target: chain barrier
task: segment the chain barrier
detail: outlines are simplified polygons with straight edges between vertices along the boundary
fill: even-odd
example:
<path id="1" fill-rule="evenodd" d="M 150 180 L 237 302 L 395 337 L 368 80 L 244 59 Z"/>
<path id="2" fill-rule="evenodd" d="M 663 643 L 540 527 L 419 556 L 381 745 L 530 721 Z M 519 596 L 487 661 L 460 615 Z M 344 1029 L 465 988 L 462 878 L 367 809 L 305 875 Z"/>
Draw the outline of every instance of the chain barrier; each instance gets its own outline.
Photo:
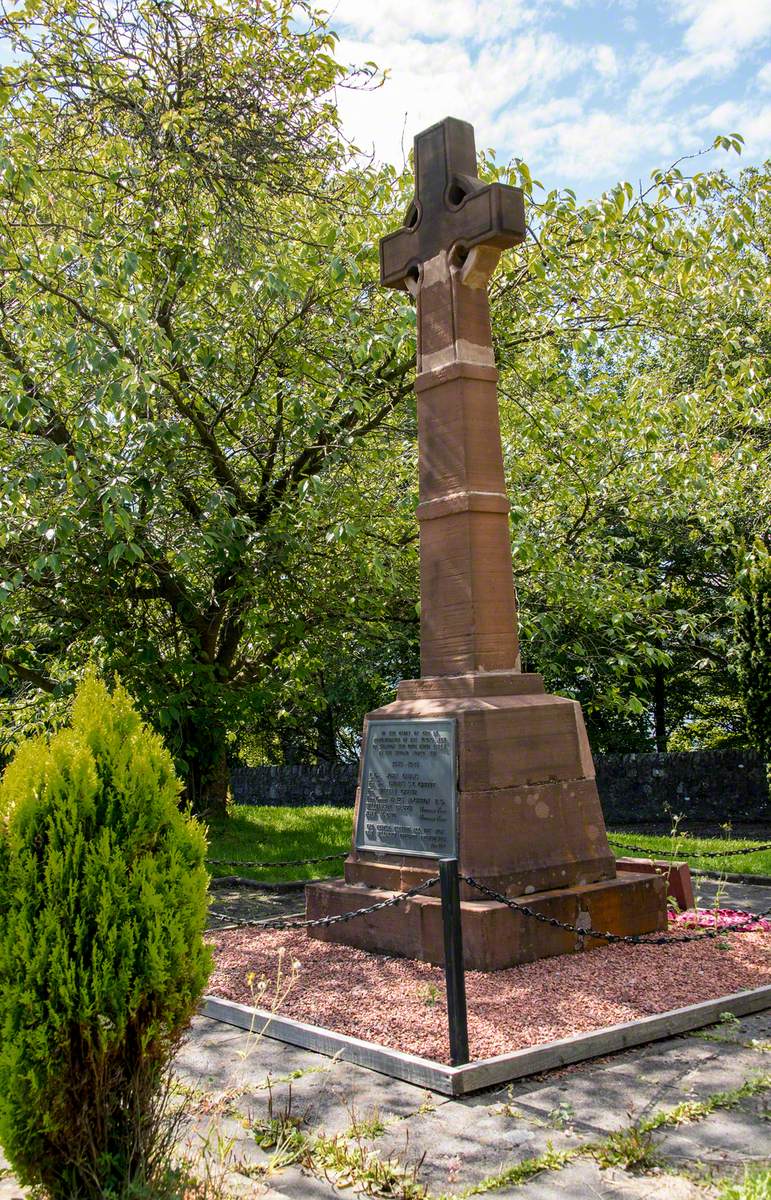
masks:
<path id="1" fill-rule="evenodd" d="M 287 930 L 326 926 L 342 923 L 357 917 L 395 906 L 428 890 L 439 882 L 439 876 L 434 876 L 424 882 L 402 893 L 398 893 L 389 899 L 372 905 L 334 916 L 294 921 L 279 918 L 265 921 L 258 919 L 242 919 L 219 927 L 221 931 L 239 928 L 252 927 L 262 930 Z M 229 916 L 209 909 L 209 915 L 222 922 L 231 920 Z"/>
<path id="2" fill-rule="evenodd" d="M 701 852 L 696 850 L 690 851 L 690 857 L 701 859 L 711 859 L 736 857 L 771 850 L 771 842 L 731 851 L 723 851 Z M 651 860 L 655 857 L 655 852 L 651 852 L 651 848 L 625 844 L 617 838 L 608 837 L 608 841 L 613 845 L 628 851 L 642 853 Z M 688 854 L 688 847 L 683 847 L 683 853 Z"/>
<path id="3" fill-rule="evenodd" d="M 599 931 L 590 927 L 584 928 L 545 915 L 526 905 L 516 902 L 481 883 L 470 876 L 462 875 L 458 877 L 492 900 L 502 903 L 514 911 L 520 912 L 550 926 L 583 936 L 615 943 L 639 945 L 672 945 L 722 936 L 729 932 L 752 932 L 749 925 L 731 927 L 727 929 L 713 929 L 702 933 L 674 938 L 670 937 L 652 937 L 648 935 L 619 935 L 604 931 Z M 771 909 L 759 914 L 743 913 L 751 923 L 771 916 Z"/>
<path id="4" fill-rule="evenodd" d="M 268 861 L 264 862 L 245 860 L 237 860 L 205 859 L 206 864 L 214 866 L 234 866 L 258 869 L 276 867 L 290 867 L 308 865 L 319 863 L 336 861 L 346 857 L 350 850 L 346 849 L 338 853 L 314 858 L 298 860 Z"/>
<path id="5" fill-rule="evenodd" d="M 679 937 L 642 935 L 620 935 L 587 927 L 580 927 L 539 912 L 531 907 L 505 896 L 470 876 L 459 875 L 460 879 L 490 899 L 503 904 L 512 910 L 555 928 L 581 936 L 605 941 L 614 944 L 619 943 L 635 945 L 671 945 L 710 939 L 730 933 L 752 932 L 751 927 L 756 921 L 771 918 L 771 909 L 757 914 L 742 911 L 748 923 Z M 248 918 L 233 921 L 229 915 L 209 908 L 209 916 L 222 923 L 219 927 L 221 931 L 250 927 L 265 930 L 288 930 L 327 926 L 341 923 L 397 905 L 428 890 L 439 882 L 439 876 L 434 876 L 423 883 L 378 903 L 335 916 L 301 920 Z"/>

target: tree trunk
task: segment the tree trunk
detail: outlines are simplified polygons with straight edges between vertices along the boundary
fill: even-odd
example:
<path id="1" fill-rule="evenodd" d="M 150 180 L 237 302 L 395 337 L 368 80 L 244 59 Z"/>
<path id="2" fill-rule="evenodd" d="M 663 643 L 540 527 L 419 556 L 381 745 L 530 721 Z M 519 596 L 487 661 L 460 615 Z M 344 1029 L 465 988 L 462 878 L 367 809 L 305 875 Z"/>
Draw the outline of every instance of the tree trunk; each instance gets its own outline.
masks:
<path id="1" fill-rule="evenodd" d="M 318 714 L 316 722 L 317 740 L 316 751 L 318 759 L 324 762 L 337 762 L 337 752 L 336 733 L 333 710 L 327 701 Z"/>
<path id="2" fill-rule="evenodd" d="M 224 730 L 214 716 L 208 712 L 191 715 L 186 725 L 182 755 L 188 766 L 184 776 L 184 797 L 190 804 L 194 813 L 199 816 L 225 817 L 229 782 L 229 773 Z"/>
<path id="3" fill-rule="evenodd" d="M 667 750 L 666 713 L 666 697 L 664 667 L 657 664 L 654 668 L 654 731 L 656 750 L 664 754 Z"/>

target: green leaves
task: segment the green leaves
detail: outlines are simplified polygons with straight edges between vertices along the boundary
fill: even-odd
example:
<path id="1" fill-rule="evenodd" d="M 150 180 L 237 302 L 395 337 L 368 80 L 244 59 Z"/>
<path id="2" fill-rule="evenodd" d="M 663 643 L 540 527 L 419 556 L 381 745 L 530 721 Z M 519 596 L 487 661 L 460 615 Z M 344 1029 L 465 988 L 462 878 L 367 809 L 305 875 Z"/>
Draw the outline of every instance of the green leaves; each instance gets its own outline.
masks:
<path id="1" fill-rule="evenodd" d="M 739 133 L 734 133 L 730 135 L 718 135 L 713 142 L 714 148 L 722 148 L 728 150 L 733 150 L 736 154 L 741 154 L 744 143 L 744 139 Z"/>

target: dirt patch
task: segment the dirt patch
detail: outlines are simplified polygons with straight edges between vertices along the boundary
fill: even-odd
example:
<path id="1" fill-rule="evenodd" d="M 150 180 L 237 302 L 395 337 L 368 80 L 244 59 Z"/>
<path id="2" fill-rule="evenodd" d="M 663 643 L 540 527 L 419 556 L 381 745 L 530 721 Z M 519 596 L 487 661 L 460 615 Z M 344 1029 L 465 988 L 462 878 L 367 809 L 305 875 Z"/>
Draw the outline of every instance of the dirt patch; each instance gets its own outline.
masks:
<path id="1" fill-rule="evenodd" d="M 771 984 L 771 933 L 754 932 L 671 946 L 619 945 L 539 961 L 493 973 L 468 972 L 466 977 L 471 1060 L 497 1055 L 749 989 Z M 300 932 L 241 929 L 209 935 L 217 954 L 208 994 L 269 1008 L 282 946 L 284 968 L 292 959 L 300 963 L 296 981 L 278 1009 L 282 1015 L 445 1063 L 449 1061 L 443 971 L 426 963 L 367 953 L 353 948 L 317 941 Z M 259 997 L 252 992 L 262 978 L 268 984 Z"/>

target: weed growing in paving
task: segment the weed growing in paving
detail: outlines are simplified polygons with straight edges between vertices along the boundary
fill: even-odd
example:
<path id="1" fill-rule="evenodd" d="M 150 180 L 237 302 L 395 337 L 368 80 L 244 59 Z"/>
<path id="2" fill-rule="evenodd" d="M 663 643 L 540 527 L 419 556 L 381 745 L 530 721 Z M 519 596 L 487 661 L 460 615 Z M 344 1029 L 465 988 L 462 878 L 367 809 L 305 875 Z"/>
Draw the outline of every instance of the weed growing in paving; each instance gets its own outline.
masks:
<path id="1" fill-rule="evenodd" d="M 628 1128 L 613 1132 L 590 1152 L 601 1168 L 620 1167 L 626 1170 L 645 1171 L 660 1165 L 662 1161 L 661 1156 L 657 1153 L 651 1132 L 640 1125 L 633 1125 Z"/>
<path id="2" fill-rule="evenodd" d="M 350 1112 L 351 1123 L 345 1135 L 348 1139 L 373 1139 L 379 1137 L 386 1131 L 387 1125 L 376 1108 L 369 1118 L 358 1117 L 352 1105 Z"/>
<path id="3" fill-rule="evenodd" d="M 544 1172 L 560 1170 L 576 1158 L 586 1153 L 586 1147 L 578 1147 L 563 1151 L 558 1151 L 549 1143 L 545 1152 L 539 1156 L 525 1159 L 471 1186 L 455 1196 L 445 1196 L 439 1200 L 466 1200 L 470 1197 L 495 1191 L 506 1186 L 520 1186 Z"/>
<path id="4" fill-rule="evenodd" d="M 572 1104 L 565 1102 L 561 1102 L 557 1107 L 549 1112 L 548 1117 L 548 1121 L 554 1128 L 563 1129 L 572 1124 L 576 1116 L 575 1110 Z"/>
<path id="5" fill-rule="evenodd" d="M 392 1158 L 383 1160 L 358 1140 L 351 1141 L 345 1136 L 331 1136 L 319 1135 L 313 1141 L 311 1155 L 314 1164 L 333 1176 L 336 1186 L 341 1188 L 354 1187 L 368 1195 L 375 1197 L 387 1197 L 396 1200 L 430 1200 L 425 1186 L 419 1182 L 418 1176 L 424 1160 L 424 1155 L 411 1167 L 405 1167 Z"/>
<path id="6" fill-rule="evenodd" d="M 252 1168 L 250 1173 L 268 1176 L 291 1165 L 298 1164 L 317 1176 L 332 1176 L 337 1187 L 352 1187 L 368 1195 L 398 1200 L 428 1200 L 427 1191 L 418 1178 L 424 1157 L 408 1168 L 392 1158 L 383 1161 L 364 1141 L 379 1136 L 386 1130 L 386 1124 L 376 1110 L 368 1119 L 358 1118 L 351 1108 L 351 1125 L 344 1134 L 330 1136 L 306 1132 L 308 1112 L 299 1115 L 292 1112 L 291 1086 L 286 1100 L 280 1109 L 275 1105 L 272 1091 L 269 1087 L 268 1111 L 265 1117 L 251 1126 L 257 1144 L 263 1149 L 274 1152 L 264 1167 Z"/>
<path id="7" fill-rule="evenodd" d="M 768 1168 L 754 1169 L 746 1168 L 743 1180 L 738 1182 L 724 1183 L 721 1187 L 718 1194 L 718 1200 L 771 1200 L 771 1172 Z"/>
<path id="8" fill-rule="evenodd" d="M 298 960 L 291 960 L 288 968 L 286 962 L 286 951 L 284 946 L 278 948 L 276 975 L 272 985 L 264 974 L 258 981 L 254 972 L 249 972 L 245 978 L 250 990 L 253 1010 L 259 1007 L 262 1012 L 268 1011 L 272 1017 L 278 1012 L 297 981 L 302 966 Z M 255 1010 L 249 1029 L 246 1049 L 238 1052 L 241 1058 L 247 1058 L 253 1053 L 263 1036 L 267 1023 L 257 1032 L 256 1025 L 261 1019 Z"/>
<path id="9" fill-rule="evenodd" d="M 291 1084 L 289 1087 L 286 1100 L 280 1108 L 276 1107 L 272 1088 L 269 1084 L 267 1115 L 262 1119 L 251 1124 L 252 1131 L 258 1145 L 261 1149 L 274 1151 L 272 1166 L 277 1170 L 279 1165 L 284 1166 L 297 1161 L 304 1155 L 308 1139 L 301 1129 L 307 1122 L 307 1112 L 300 1115 L 292 1112 L 293 1102 Z"/>
<path id="10" fill-rule="evenodd" d="M 742 1100 L 762 1093 L 771 1089 L 771 1073 L 765 1073 L 746 1081 L 737 1088 L 730 1091 L 712 1093 L 702 1101 L 685 1101 L 671 1109 L 662 1110 L 643 1121 L 639 1127 L 647 1131 L 652 1131 L 663 1126 L 673 1126 L 703 1119 L 718 1109 L 728 1109 L 736 1107 Z"/>

